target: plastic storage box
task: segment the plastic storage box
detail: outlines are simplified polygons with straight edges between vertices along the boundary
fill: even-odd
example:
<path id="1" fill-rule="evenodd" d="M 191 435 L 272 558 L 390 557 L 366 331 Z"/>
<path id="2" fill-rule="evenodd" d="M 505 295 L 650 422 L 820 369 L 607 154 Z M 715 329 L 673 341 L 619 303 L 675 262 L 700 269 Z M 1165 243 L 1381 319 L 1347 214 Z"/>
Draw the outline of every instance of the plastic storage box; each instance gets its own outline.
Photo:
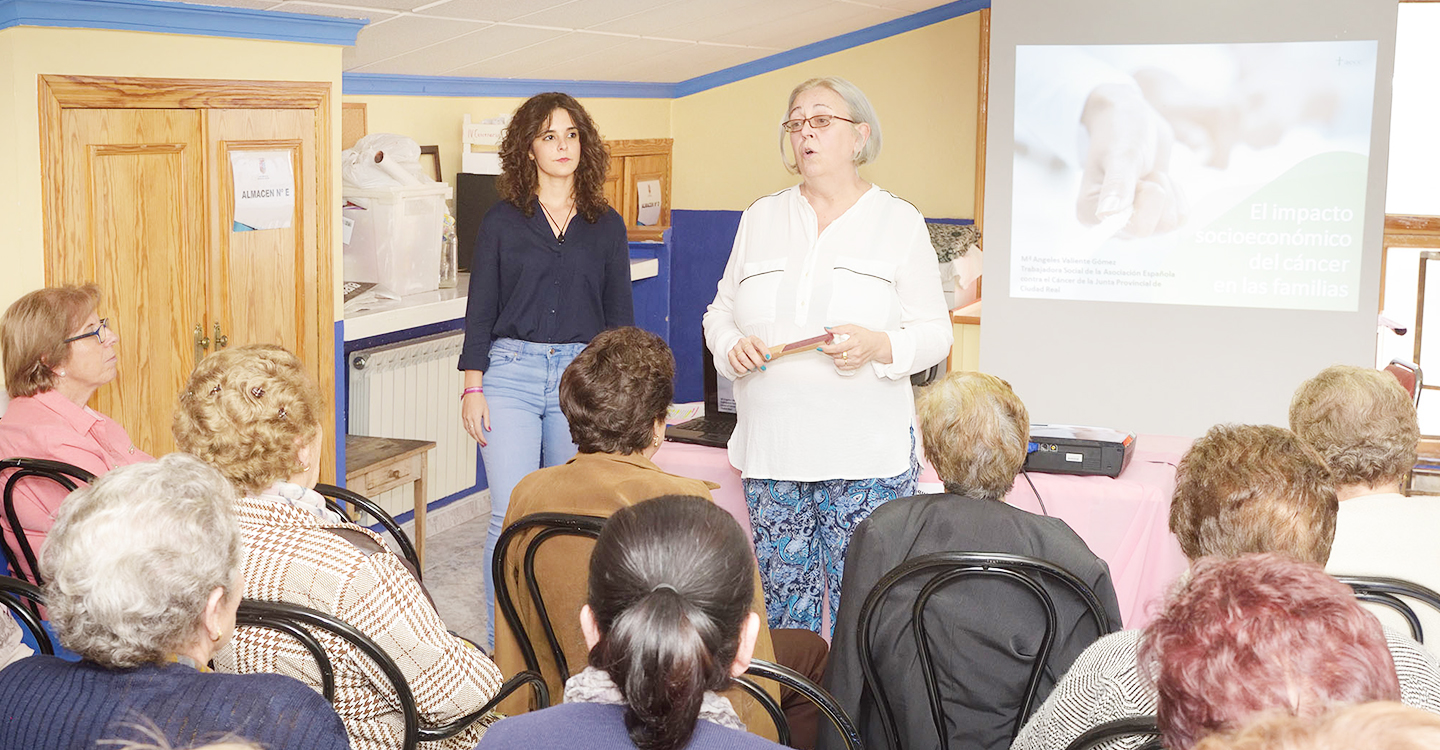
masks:
<path id="1" fill-rule="evenodd" d="M 372 282 L 399 296 L 437 290 L 439 286 L 445 202 L 453 193 L 451 187 L 443 182 L 420 186 L 370 189 L 343 188 L 343 197 L 346 203 L 342 214 L 346 224 L 344 231 L 344 277 L 346 281 Z"/>

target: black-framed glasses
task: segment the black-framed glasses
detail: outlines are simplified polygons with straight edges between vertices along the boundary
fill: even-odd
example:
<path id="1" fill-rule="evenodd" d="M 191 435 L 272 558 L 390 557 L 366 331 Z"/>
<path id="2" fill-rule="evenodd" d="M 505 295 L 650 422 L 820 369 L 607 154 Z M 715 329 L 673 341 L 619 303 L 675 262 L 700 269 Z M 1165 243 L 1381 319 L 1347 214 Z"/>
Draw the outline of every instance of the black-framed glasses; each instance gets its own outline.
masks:
<path id="1" fill-rule="evenodd" d="M 108 318 L 101 318 L 95 330 L 74 336 L 63 340 L 62 343 L 70 343 L 84 339 L 93 335 L 99 343 L 104 343 L 104 334 L 109 330 L 108 325 Z"/>
<path id="2" fill-rule="evenodd" d="M 799 132 L 807 122 L 815 129 L 822 129 L 828 127 L 832 120 L 839 120 L 853 124 L 856 122 L 853 120 L 835 115 L 824 114 L 820 114 L 805 118 L 788 120 L 781 123 L 781 127 L 788 132 Z"/>

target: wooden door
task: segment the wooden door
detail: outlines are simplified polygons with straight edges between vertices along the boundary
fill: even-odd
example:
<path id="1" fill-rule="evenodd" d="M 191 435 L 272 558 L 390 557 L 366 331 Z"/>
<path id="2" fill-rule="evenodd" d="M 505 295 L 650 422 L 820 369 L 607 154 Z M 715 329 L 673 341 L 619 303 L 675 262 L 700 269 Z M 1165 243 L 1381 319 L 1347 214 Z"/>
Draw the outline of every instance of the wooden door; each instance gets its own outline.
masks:
<path id="1" fill-rule="evenodd" d="M 669 153 L 636 155 L 628 157 L 626 163 L 625 189 L 627 204 L 633 206 L 633 215 L 632 224 L 638 225 L 639 201 L 638 186 L 641 181 L 659 181 L 662 198 L 659 223 L 651 226 L 663 228 L 670 225 L 669 207 L 670 157 Z"/>
<path id="2" fill-rule="evenodd" d="M 213 351 L 222 338 L 229 346 L 255 342 L 278 343 L 297 353 L 318 384 L 325 406 L 326 455 L 321 481 L 335 481 L 335 411 L 332 246 L 330 83 L 187 80 L 41 76 L 41 156 L 45 207 L 47 284 L 95 280 L 104 287 L 108 307 L 122 336 L 120 381 L 101 390 L 94 406 L 122 423 L 140 447 L 156 456 L 174 449 L 169 427 L 179 390 L 203 351 L 195 346 L 197 325 Z M 295 213 L 289 228 L 234 233 L 230 153 L 248 150 L 283 151 L 290 154 L 296 181 Z"/>
<path id="3" fill-rule="evenodd" d="M 622 217 L 626 217 L 626 209 L 623 202 L 624 198 L 623 182 L 625 163 L 624 157 L 611 155 L 603 190 L 606 199 L 610 206 L 616 210 Z"/>
<path id="4" fill-rule="evenodd" d="M 306 109 L 214 109 L 206 110 L 209 168 L 209 232 L 210 262 L 206 280 L 212 350 L 252 343 L 280 344 L 296 354 L 306 365 L 317 384 L 334 379 L 319 369 L 323 362 L 334 362 L 330 331 L 322 329 L 320 322 L 333 314 L 327 297 L 324 309 L 315 289 L 332 284 L 328 257 L 322 269 L 317 239 L 317 197 L 319 193 L 314 111 Z M 234 185 L 231 161 L 234 154 L 259 151 L 288 153 L 295 184 L 295 208 L 290 228 L 234 232 Z M 334 398 L 327 398 L 324 422 L 328 446 L 333 445 Z"/>
<path id="5" fill-rule="evenodd" d="M 318 338 L 315 311 L 304 309 L 314 301 L 308 291 L 317 285 L 314 194 L 315 160 L 313 137 L 313 113 L 305 110 L 209 110 L 207 134 L 213 167 L 209 172 L 211 204 L 208 209 L 211 255 L 207 279 L 211 334 L 219 323 L 222 339 L 230 346 L 252 343 L 273 343 L 286 347 L 307 362 L 317 361 Z M 231 157 L 248 151 L 288 153 L 295 182 L 295 210 L 290 228 L 233 232 L 234 198 Z"/>
<path id="6" fill-rule="evenodd" d="M 47 179 L 47 188 L 58 191 L 58 211 L 53 217 L 61 243 L 49 273 L 49 284 L 97 282 L 103 293 L 99 314 L 120 334 L 119 374 L 115 382 L 98 390 L 92 405 L 125 426 L 135 444 L 155 456 L 174 450 L 169 421 L 179 391 L 195 362 L 191 330 L 204 322 L 204 237 L 203 132 L 200 114 L 191 110 L 68 109 L 62 114 L 59 180 Z"/>

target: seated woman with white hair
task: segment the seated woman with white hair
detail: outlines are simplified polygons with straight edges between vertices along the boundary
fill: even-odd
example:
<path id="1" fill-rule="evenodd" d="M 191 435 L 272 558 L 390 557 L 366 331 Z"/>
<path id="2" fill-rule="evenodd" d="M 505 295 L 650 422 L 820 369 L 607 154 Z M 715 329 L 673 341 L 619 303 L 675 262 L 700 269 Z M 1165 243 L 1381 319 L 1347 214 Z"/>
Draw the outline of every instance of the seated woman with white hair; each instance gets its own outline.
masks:
<path id="1" fill-rule="evenodd" d="M 856 528 L 847 555 L 841 602 L 824 685 L 857 722 L 867 746 L 886 746 L 876 695 L 865 686 L 858 647 L 859 611 L 872 588 L 892 569 L 912 558 L 939 552 L 1007 553 L 1038 558 L 1067 570 L 1091 588 L 1113 625 L 1122 620 L 1108 568 L 1061 519 L 1035 515 L 1004 502 L 1026 459 L 1030 422 L 1026 407 L 1007 382 L 990 374 L 954 371 L 922 391 L 917 404 L 925 454 L 944 483 L 946 493 L 899 499 L 884 504 Z M 986 750 L 1007 749 L 1033 659 L 1038 650 L 1046 612 L 1035 599 L 1016 595 L 1015 585 L 996 580 L 979 580 L 936 595 L 928 607 L 932 617 L 947 624 L 936 637 L 942 695 L 957 696 L 946 705 L 950 746 Z M 923 683 L 917 676 L 918 655 L 912 634 L 912 604 L 926 581 L 917 576 L 896 586 L 879 607 L 874 626 L 884 647 L 877 652 L 877 674 L 896 710 L 902 747 L 919 747 L 936 744 Z M 1058 633 L 1039 690 L 1042 698 L 1080 653 L 1099 636 L 1083 602 L 1048 577 L 1041 584 L 1053 596 Z M 839 736 L 822 728 L 820 748 L 838 748 Z"/>
<path id="2" fill-rule="evenodd" d="M 270 750 L 341 750 L 350 747 L 342 723 L 324 698 L 297 680 L 279 675 L 216 675 L 205 665 L 231 637 L 244 588 L 241 535 L 233 507 L 233 490 L 223 476 L 191 455 L 171 454 L 156 462 L 119 467 L 70 495 L 61 505 L 41 558 L 49 615 L 63 645 L 83 657 L 77 664 L 46 655 L 23 659 L 0 671 L 0 747 L 33 750 L 92 747 L 101 739 L 146 739 L 157 735 L 170 743 L 188 745 L 228 736 L 258 742 Z"/>

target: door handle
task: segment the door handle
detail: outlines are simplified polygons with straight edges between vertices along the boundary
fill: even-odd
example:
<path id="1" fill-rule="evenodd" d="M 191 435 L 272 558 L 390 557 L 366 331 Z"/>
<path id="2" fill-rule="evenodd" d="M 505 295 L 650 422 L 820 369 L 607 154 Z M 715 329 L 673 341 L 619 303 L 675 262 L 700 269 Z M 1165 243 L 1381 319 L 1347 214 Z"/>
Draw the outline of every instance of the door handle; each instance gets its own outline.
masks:
<path id="1" fill-rule="evenodd" d="M 197 323 L 194 328 L 193 332 L 194 338 L 194 345 L 196 349 L 196 361 L 204 357 L 204 350 L 209 348 L 211 342 L 210 338 L 204 336 L 204 330 L 202 325 Z"/>
<path id="2" fill-rule="evenodd" d="M 228 346 L 228 336 L 222 334 L 221 330 L 221 326 L 218 322 L 214 324 L 214 341 L 217 351 Z"/>

